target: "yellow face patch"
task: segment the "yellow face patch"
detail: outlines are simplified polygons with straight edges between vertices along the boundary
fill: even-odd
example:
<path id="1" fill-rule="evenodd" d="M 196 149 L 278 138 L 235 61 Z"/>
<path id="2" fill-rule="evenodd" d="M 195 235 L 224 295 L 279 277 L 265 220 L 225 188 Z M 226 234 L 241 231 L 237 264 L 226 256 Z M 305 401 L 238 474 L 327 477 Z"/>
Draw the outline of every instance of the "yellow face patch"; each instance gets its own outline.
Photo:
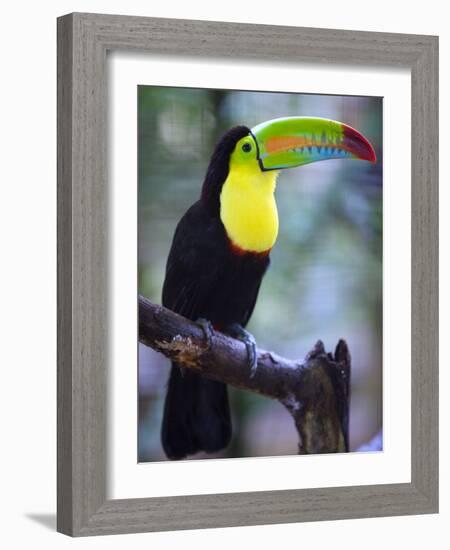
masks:
<path id="1" fill-rule="evenodd" d="M 278 171 L 261 171 L 256 156 L 256 145 L 252 136 L 247 136 L 238 142 L 231 156 L 228 176 L 222 187 L 220 199 L 220 216 L 228 236 L 234 245 L 245 251 L 261 253 L 270 250 L 275 243 L 278 233 L 278 216 L 274 193 Z"/>

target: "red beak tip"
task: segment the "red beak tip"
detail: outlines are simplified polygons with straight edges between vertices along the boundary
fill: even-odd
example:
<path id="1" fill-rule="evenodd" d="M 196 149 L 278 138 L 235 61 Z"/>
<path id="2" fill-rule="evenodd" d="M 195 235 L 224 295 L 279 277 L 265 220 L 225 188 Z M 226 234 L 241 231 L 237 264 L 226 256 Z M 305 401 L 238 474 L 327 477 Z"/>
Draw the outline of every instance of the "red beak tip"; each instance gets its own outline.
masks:
<path id="1" fill-rule="evenodd" d="M 369 154 L 366 160 L 374 164 L 377 162 L 377 157 L 375 152 L 372 146 Z"/>
<path id="2" fill-rule="evenodd" d="M 347 125 L 343 125 L 344 129 L 344 138 L 347 142 L 349 147 L 354 152 L 355 156 L 362 160 L 366 160 L 372 163 L 376 163 L 377 159 L 376 154 L 372 145 L 363 135 L 353 128 Z"/>

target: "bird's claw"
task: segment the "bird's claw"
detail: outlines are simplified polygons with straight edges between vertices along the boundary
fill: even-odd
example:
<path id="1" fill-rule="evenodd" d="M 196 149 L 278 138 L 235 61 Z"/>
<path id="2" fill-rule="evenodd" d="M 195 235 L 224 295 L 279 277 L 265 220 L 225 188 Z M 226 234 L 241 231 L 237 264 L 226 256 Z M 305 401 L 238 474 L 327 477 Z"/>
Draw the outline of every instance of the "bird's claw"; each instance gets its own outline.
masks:
<path id="1" fill-rule="evenodd" d="M 212 341 L 214 334 L 214 329 L 210 321 L 204 318 L 200 318 L 196 320 L 196 324 L 202 329 L 205 339 L 206 345 L 206 347 L 209 351 L 212 347 Z"/>
<path id="2" fill-rule="evenodd" d="M 248 359 L 250 367 L 250 378 L 253 378 L 256 372 L 258 364 L 257 359 L 256 347 L 256 343 L 253 339 L 253 341 L 246 341 L 244 342 L 246 346 L 247 354 Z"/>
<path id="3" fill-rule="evenodd" d="M 242 326 L 236 323 L 231 325 L 227 327 L 226 333 L 231 336 L 238 339 L 244 343 L 246 347 L 248 361 L 250 369 L 250 378 L 253 378 L 256 372 L 258 364 L 256 341 L 253 335 L 242 327 Z"/>

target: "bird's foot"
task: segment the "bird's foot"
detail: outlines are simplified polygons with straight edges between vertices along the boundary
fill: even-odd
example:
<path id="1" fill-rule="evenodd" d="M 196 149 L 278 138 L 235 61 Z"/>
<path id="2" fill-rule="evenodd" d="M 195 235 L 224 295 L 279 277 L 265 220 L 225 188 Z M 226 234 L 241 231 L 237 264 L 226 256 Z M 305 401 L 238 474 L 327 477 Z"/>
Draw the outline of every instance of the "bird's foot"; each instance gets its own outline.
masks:
<path id="1" fill-rule="evenodd" d="M 238 339 L 244 343 L 246 347 L 247 353 L 248 362 L 250 369 L 250 377 L 252 379 L 256 372 L 258 363 L 257 356 L 256 340 L 252 334 L 246 330 L 238 323 L 234 323 L 227 326 L 223 332 L 234 338 Z"/>
<path id="2" fill-rule="evenodd" d="M 200 318 L 196 320 L 196 324 L 201 328 L 204 334 L 206 345 L 206 349 L 210 350 L 212 347 L 212 341 L 214 334 L 214 329 L 212 323 L 208 320 L 204 318 Z"/>

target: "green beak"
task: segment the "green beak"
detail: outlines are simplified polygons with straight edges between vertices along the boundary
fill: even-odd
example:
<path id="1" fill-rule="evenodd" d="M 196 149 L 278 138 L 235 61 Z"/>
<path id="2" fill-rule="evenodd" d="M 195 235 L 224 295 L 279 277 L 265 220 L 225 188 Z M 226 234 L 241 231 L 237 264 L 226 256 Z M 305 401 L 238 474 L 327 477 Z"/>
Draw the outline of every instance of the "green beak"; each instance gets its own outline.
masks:
<path id="1" fill-rule="evenodd" d="M 263 171 L 295 167 L 318 161 L 330 159 L 355 159 L 366 160 L 372 163 L 376 162 L 376 155 L 372 146 L 366 138 L 352 127 L 337 121 L 322 118 L 304 117 L 288 117 L 269 120 L 254 127 L 251 131 L 257 145 L 257 153 L 260 166 Z"/>

